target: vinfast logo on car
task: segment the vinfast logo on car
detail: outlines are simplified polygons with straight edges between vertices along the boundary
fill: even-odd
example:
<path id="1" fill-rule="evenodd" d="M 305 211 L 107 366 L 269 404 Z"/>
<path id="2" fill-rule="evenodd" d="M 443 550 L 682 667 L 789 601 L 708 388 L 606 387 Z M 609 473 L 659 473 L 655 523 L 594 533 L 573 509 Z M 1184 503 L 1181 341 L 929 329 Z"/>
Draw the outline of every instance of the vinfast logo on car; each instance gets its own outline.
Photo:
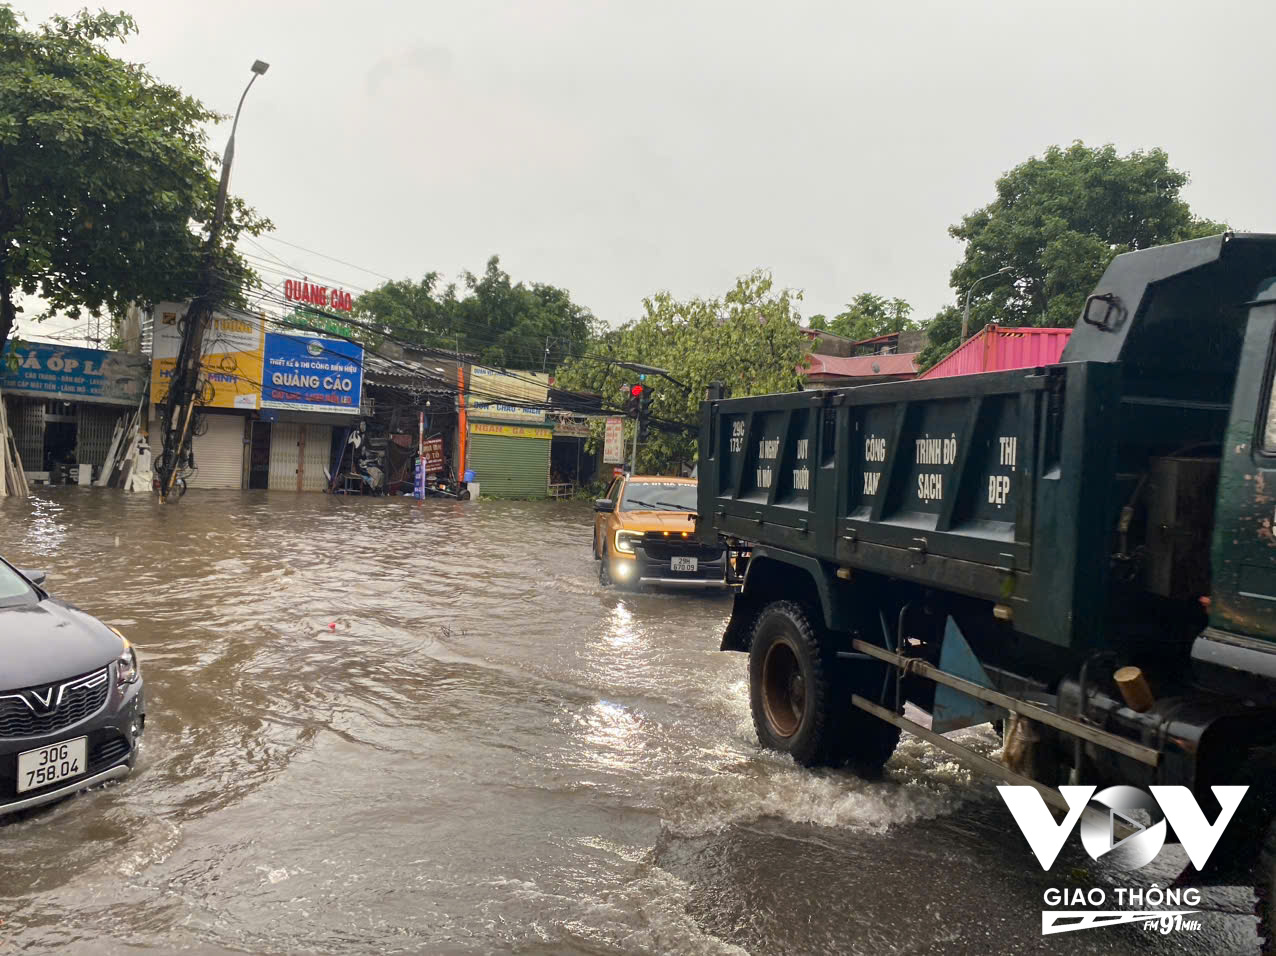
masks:
<path id="1" fill-rule="evenodd" d="M 1043 870 L 1049 871 L 1079 821 L 1082 846 L 1092 859 L 1132 871 L 1153 862 L 1165 844 L 1167 827 L 1172 827 L 1195 870 L 1202 871 L 1249 788 L 1245 786 L 1212 786 L 1212 792 L 1221 809 L 1211 824 L 1189 788 L 1182 786 L 1151 786 L 1151 794 L 1133 786 L 1113 786 L 1096 793 L 1095 786 L 1063 786 L 1058 789 L 1069 810 L 1061 823 L 1056 822 L 1037 787 L 1001 785 L 997 788 Z M 1176 930 L 1199 930 L 1199 921 L 1182 919 L 1197 909 L 1101 909 L 1109 900 L 1104 888 L 1049 887 L 1043 897 L 1047 906 L 1067 905 L 1092 907 L 1087 909 L 1042 910 L 1042 934 L 1046 935 L 1135 922 L 1163 934 Z M 1154 883 L 1149 889 L 1117 887 L 1112 890 L 1115 903 L 1133 907 L 1200 906 L 1200 890 L 1192 887 L 1160 887 Z M 1159 814 L 1161 819 L 1145 824 L 1133 815 L 1154 819 Z"/>
<path id="2" fill-rule="evenodd" d="M 46 688 L 43 696 L 36 690 L 29 690 L 20 695 L 24 701 L 35 713 L 42 714 L 51 712 L 54 708 L 54 695 L 55 687 L 51 686 Z"/>

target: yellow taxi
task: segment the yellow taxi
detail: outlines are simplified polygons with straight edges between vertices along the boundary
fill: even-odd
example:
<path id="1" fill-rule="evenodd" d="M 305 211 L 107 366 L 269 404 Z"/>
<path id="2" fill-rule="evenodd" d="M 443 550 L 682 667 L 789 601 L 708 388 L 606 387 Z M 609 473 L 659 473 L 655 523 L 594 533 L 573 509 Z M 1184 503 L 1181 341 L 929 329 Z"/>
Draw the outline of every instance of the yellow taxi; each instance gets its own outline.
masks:
<path id="1" fill-rule="evenodd" d="M 702 545 L 695 537 L 697 479 L 623 474 L 614 479 L 605 497 L 594 502 L 593 554 L 599 565 L 599 584 L 633 588 L 646 585 L 681 588 L 711 588 L 728 587 L 724 571 L 725 551 Z"/>

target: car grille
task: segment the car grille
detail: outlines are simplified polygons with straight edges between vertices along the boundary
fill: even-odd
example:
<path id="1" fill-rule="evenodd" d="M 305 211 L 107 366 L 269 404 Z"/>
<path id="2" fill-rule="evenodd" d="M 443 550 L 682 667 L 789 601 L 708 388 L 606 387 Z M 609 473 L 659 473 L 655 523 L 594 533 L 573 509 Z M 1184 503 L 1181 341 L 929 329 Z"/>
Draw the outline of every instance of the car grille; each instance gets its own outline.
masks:
<path id="1" fill-rule="evenodd" d="M 0 696 L 0 738 L 20 738 L 47 735 L 71 726 L 96 713 L 106 702 L 110 686 L 109 669 L 105 668 L 98 671 L 56 684 L 47 685 Z M 34 707 L 28 703 L 37 692 L 42 698 L 51 692 L 53 707 L 45 713 L 38 700 Z"/>
<path id="2" fill-rule="evenodd" d="M 666 561 L 675 556 L 696 557 L 700 562 L 717 561 L 722 555 L 722 549 L 714 547 L 707 547 L 699 543 L 697 539 L 671 535 L 667 537 L 661 532 L 648 532 L 644 537 L 642 546 L 648 558 L 655 561 Z"/>

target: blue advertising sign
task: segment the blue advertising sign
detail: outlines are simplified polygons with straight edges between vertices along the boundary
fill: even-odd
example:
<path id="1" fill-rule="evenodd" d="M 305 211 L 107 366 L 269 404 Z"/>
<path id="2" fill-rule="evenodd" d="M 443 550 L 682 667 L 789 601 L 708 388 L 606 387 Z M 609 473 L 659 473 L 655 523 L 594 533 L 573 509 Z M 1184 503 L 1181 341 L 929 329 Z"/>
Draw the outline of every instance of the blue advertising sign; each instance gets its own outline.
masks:
<path id="1" fill-rule="evenodd" d="M 418 499 L 424 499 L 426 492 L 426 487 L 428 476 L 424 467 L 424 459 L 419 457 L 415 460 L 414 481 L 414 497 Z"/>
<path id="2" fill-rule="evenodd" d="M 6 393 L 67 401 L 93 402 L 136 406 L 146 390 L 150 377 L 149 360 L 144 356 L 101 350 L 25 341 L 17 345 L 10 343 L 0 361 L 0 389 Z M 16 351 L 17 369 L 9 369 L 10 355 Z"/>
<path id="3" fill-rule="evenodd" d="M 360 406 L 364 353 L 360 346 L 341 340 L 267 333 L 265 337 L 264 363 L 261 406 L 268 408 L 357 414 Z"/>

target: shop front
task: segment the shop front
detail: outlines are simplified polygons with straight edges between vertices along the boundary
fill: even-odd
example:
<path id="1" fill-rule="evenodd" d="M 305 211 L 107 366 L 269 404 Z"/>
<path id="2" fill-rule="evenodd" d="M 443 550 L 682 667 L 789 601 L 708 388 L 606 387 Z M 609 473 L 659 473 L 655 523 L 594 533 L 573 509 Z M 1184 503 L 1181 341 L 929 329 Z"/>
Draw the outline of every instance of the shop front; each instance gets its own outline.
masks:
<path id="1" fill-rule="evenodd" d="M 483 496 L 498 498 L 543 498 L 548 495 L 550 454 L 553 431 L 548 425 L 540 427 L 489 422 L 471 421 L 469 425 L 468 468 L 474 472 Z"/>
<path id="2" fill-rule="evenodd" d="M 511 498 L 543 498 L 549 495 L 551 452 L 553 429 L 546 419 L 545 407 L 548 402 L 549 376 L 539 373 L 495 370 L 472 366 L 469 370 L 467 443 L 465 453 L 466 469 L 472 471 L 484 497 Z"/>
<path id="3" fill-rule="evenodd" d="M 586 446 L 590 433 L 587 419 L 563 414 L 552 417 L 553 431 L 550 464 L 550 491 L 554 497 L 569 497 L 579 488 L 594 480 L 597 470 L 597 455 L 587 453 Z"/>
<path id="4" fill-rule="evenodd" d="M 245 487 L 245 464 L 252 420 L 260 406 L 263 376 L 264 322 L 259 316 L 237 311 L 224 314 L 215 312 L 203 343 L 201 363 L 203 386 L 192 431 L 191 456 L 183 473 L 188 489 L 239 489 Z M 188 304 L 162 303 L 152 313 L 151 419 L 153 436 L 159 426 L 158 406 L 166 399 L 181 341 L 181 322 Z"/>
<path id="5" fill-rule="evenodd" d="M 384 473 L 384 493 L 391 495 L 412 495 L 418 462 L 424 456 L 427 473 L 432 482 L 442 481 L 454 484 L 461 476 L 457 469 L 463 453 L 462 404 L 457 401 L 465 377 L 460 362 L 434 353 L 405 349 L 402 355 L 391 359 L 369 355 L 366 360 L 365 391 L 365 457 Z"/>
<path id="6" fill-rule="evenodd" d="M 252 489 L 303 491 L 325 491 L 331 489 L 333 475 L 343 470 L 343 460 L 349 458 L 348 439 L 359 422 L 363 386 L 364 350 L 351 342 L 308 335 L 266 333 L 260 415 L 250 422 L 244 437 L 248 451 L 243 464 L 243 486 Z"/>
<path id="7" fill-rule="evenodd" d="M 8 354 L 0 362 L 0 391 L 5 397 L 7 418 L 29 479 L 61 482 L 79 473 L 76 464 L 91 465 L 94 479 L 104 463 L 118 421 L 139 407 L 147 388 L 148 362 L 145 356 L 43 343 L 25 343 L 16 347 L 16 368 L 9 369 Z"/>

